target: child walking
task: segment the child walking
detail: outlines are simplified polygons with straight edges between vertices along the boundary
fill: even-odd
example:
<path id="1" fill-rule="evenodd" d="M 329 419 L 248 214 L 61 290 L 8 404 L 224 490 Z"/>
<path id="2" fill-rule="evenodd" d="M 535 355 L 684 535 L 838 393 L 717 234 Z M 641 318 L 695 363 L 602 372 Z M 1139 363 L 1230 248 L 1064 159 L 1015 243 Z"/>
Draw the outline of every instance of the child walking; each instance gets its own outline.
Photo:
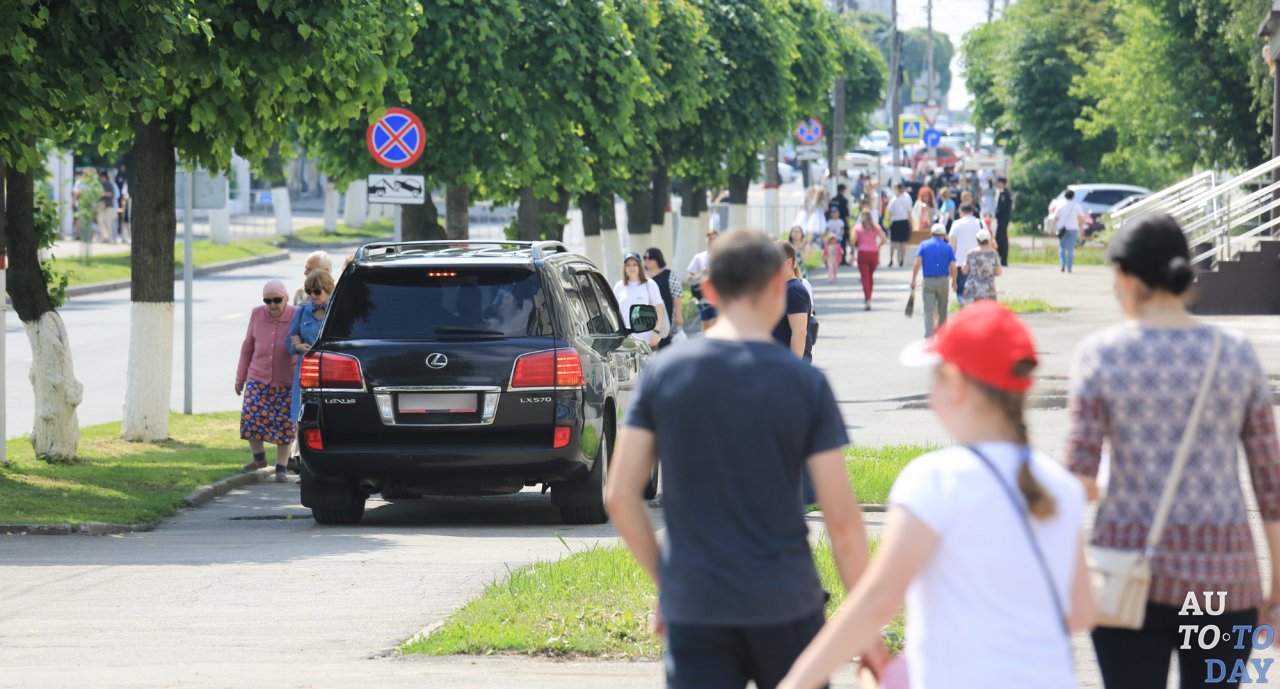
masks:
<path id="1" fill-rule="evenodd" d="M 827 271 L 829 284 L 836 284 L 838 268 L 843 262 L 844 258 L 844 250 L 837 239 L 836 235 L 827 232 L 824 239 L 823 260 L 827 268 Z"/>

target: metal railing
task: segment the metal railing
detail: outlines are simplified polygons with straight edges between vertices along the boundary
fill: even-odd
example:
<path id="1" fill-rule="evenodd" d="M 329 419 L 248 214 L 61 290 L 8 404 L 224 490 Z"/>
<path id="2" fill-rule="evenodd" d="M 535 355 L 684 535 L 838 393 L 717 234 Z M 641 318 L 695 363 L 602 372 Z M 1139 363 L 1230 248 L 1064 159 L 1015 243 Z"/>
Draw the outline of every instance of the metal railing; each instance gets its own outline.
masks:
<path id="1" fill-rule="evenodd" d="M 1280 181 L 1274 181 L 1280 166 L 1279 157 L 1218 184 L 1211 183 L 1217 176 L 1211 172 L 1202 172 L 1111 215 L 1117 228 L 1148 212 L 1163 212 L 1174 218 L 1182 228 L 1192 248 L 1192 263 L 1210 265 L 1217 261 L 1228 260 L 1253 238 L 1270 232 L 1280 226 Z"/>

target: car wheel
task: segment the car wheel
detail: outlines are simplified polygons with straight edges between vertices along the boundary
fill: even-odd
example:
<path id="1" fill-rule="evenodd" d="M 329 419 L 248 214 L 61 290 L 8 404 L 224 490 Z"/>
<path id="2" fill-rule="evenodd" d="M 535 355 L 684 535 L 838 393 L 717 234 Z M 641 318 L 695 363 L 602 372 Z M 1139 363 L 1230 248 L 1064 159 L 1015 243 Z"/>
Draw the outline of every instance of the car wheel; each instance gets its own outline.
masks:
<path id="1" fill-rule="evenodd" d="M 313 517 L 316 523 L 324 525 L 345 525 L 356 524 L 361 520 L 365 510 L 365 499 L 361 497 L 355 499 L 347 506 L 322 508 L 312 508 Z"/>
<path id="2" fill-rule="evenodd" d="M 644 500 L 654 500 L 658 493 L 660 468 L 659 464 L 655 460 L 655 464 L 649 481 L 646 485 L 644 492 Z"/>
<path id="3" fill-rule="evenodd" d="M 603 524 L 609 520 L 605 507 L 605 486 L 611 447 L 611 432 L 607 431 L 603 434 L 597 457 L 587 481 L 587 488 L 590 498 L 587 504 L 560 507 L 561 520 L 567 524 Z"/>

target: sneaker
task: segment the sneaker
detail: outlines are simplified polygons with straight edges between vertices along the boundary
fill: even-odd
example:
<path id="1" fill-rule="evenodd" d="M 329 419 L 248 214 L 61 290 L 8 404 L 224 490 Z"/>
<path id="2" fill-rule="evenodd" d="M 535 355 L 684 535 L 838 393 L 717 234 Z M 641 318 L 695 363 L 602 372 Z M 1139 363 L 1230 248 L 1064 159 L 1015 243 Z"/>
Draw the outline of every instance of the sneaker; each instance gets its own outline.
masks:
<path id="1" fill-rule="evenodd" d="M 275 472 L 274 479 L 275 483 L 284 483 L 288 480 L 286 471 L 285 467 L 277 465 Z"/>
<path id="2" fill-rule="evenodd" d="M 243 466 L 243 471 L 250 472 L 265 468 L 267 465 L 265 461 L 254 460 L 248 463 Z"/>
<path id="3" fill-rule="evenodd" d="M 870 311 L 871 309 L 871 304 L 870 300 L 865 300 L 864 303 L 864 310 L 866 311 Z"/>

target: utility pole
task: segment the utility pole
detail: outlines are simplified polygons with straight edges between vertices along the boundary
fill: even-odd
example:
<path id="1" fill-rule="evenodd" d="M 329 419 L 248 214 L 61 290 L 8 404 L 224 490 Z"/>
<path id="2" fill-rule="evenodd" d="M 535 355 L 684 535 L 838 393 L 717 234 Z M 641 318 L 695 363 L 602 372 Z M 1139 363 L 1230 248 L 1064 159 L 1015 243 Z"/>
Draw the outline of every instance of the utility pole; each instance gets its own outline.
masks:
<path id="1" fill-rule="evenodd" d="M 987 7 L 987 23 L 992 22 L 994 18 L 995 4 L 995 0 L 988 0 Z"/>
<path id="2" fill-rule="evenodd" d="M 934 47 L 932 17 L 933 0 L 926 0 L 927 32 L 926 57 L 927 72 L 926 102 L 930 104 L 936 103 L 934 88 L 935 82 L 934 59 Z"/>
<path id="3" fill-rule="evenodd" d="M 899 121 L 901 112 L 899 88 L 900 76 L 900 62 L 901 42 L 897 22 L 897 0 L 892 0 L 891 7 L 890 29 L 891 33 L 891 50 L 889 76 L 889 96 L 891 112 L 891 140 L 893 151 L 893 163 L 892 178 L 894 186 L 900 181 L 899 174 L 901 156 L 900 125 Z"/>
<path id="4" fill-rule="evenodd" d="M 832 98 L 833 102 L 833 109 L 831 127 L 831 136 L 828 146 L 828 168 L 832 182 L 831 195 L 836 192 L 835 186 L 840 183 L 840 169 L 841 157 L 845 150 L 845 129 L 846 83 L 843 75 L 839 75 L 835 81 Z M 836 0 L 835 7 L 838 14 L 843 14 L 845 7 L 845 0 Z"/>

